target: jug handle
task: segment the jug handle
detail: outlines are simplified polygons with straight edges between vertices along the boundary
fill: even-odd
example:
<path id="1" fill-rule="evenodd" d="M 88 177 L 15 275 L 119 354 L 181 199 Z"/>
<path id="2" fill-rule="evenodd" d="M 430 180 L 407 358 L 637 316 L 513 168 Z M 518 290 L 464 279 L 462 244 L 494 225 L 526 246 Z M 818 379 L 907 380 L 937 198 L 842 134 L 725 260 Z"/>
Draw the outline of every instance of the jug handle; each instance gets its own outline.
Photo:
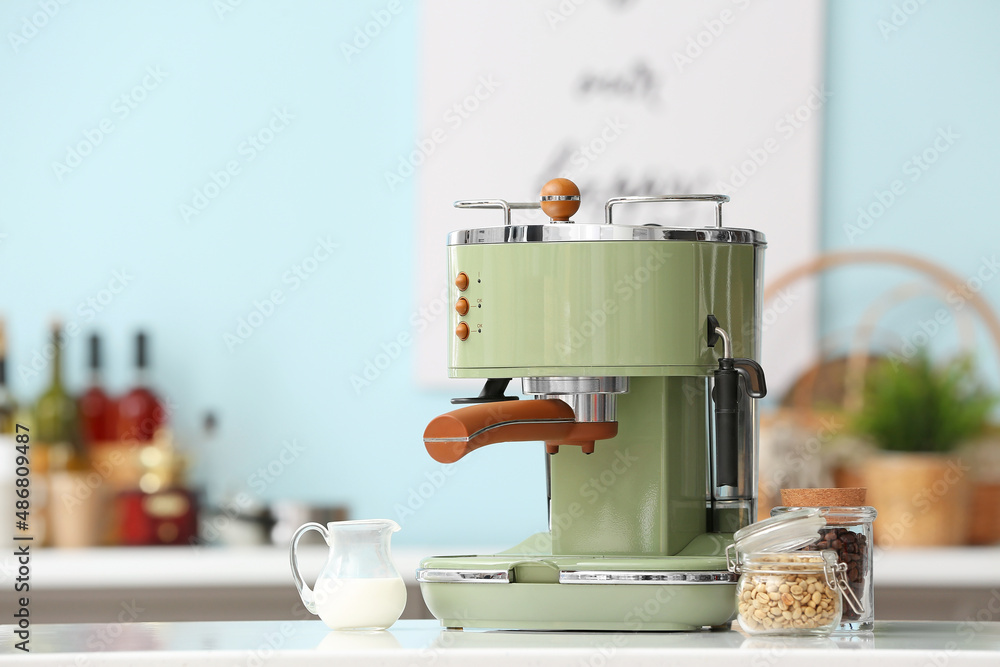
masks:
<path id="1" fill-rule="evenodd" d="M 294 582 L 305 608 L 312 614 L 318 614 L 314 591 L 306 584 L 298 568 L 298 542 L 305 533 L 311 530 L 315 530 L 320 533 L 328 545 L 330 536 L 326 526 L 311 521 L 299 527 L 292 536 L 290 547 L 290 563 Z"/>

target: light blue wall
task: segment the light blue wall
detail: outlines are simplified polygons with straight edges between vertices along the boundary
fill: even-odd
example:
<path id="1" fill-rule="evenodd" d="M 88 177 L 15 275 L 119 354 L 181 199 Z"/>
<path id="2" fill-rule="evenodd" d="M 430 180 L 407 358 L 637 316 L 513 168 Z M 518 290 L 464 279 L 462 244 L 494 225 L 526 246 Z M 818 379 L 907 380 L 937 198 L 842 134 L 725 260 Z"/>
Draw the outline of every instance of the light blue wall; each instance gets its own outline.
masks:
<path id="1" fill-rule="evenodd" d="M 1000 280 L 993 262 L 1000 252 L 997 212 L 993 197 L 1000 179 L 998 113 L 1000 104 L 1000 3 L 983 0 L 947 2 L 886 0 L 877 2 L 829 2 L 827 84 L 833 95 L 827 107 L 824 172 L 823 243 L 827 249 L 889 248 L 915 254 L 943 265 L 967 281 L 993 304 L 1000 304 Z M 829 273 L 823 289 L 823 329 L 835 343 L 843 332 L 852 329 L 873 297 L 892 285 L 911 282 L 917 274 L 869 269 Z M 925 341 L 924 330 L 934 331 L 933 316 L 941 309 L 950 319 L 927 343 L 937 356 L 957 351 L 956 320 L 972 311 L 958 294 L 949 304 L 930 298 L 909 302 L 891 311 L 884 320 L 886 351 L 900 353 L 904 340 L 919 347 Z M 894 179 L 902 183 L 901 193 L 859 237 L 844 226 L 857 223 L 858 207 L 878 209 L 878 193 L 889 189 Z M 978 342 L 984 374 L 996 380 L 997 357 L 990 342 L 981 334 Z M 938 148 L 948 148 L 924 171 L 911 160 L 927 150 L 934 159 L 934 140 L 950 131 L 956 138 L 938 141 Z"/>
<path id="2" fill-rule="evenodd" d="M 130 382 L 131 332 L 140 325 L 151 330 L 155 385 L 177 405 L 172 422 L 199 459 L 198 475 L 267 499 L 283 497 L 350 505 L 354 517 L 399 517 L 397 505 L 420 506 L 405 517 L 398 543 L 513 543 L 545 525 L 545 492 L 541 453 L 536 445 L 512 445 L 503 456 L 471 457 L 447 478 L 425 452 L 420 437 L 428 420 L 448 407 L 447 396 L 420 390 L 413 384 L 411 350 L 406 350 L 359 396 L 348 379 L 381 351 L 380 345 L 410 330 L 413 295 L 414 181 L 389 193 L 381 174 L 411 145 L 415 124 L 417 15 L 410 4 L 349 62 L 340 49 L 386 2 L 245 2 L 219 17 L 212 2 L 120 2 L 66 4 L 15 52 L 8 36 L 0 47 L 0 232 L 0 309 L 9 322 L 15 393 L 33 399 L 43 386 L 44 377 L 22 377 L 17 371 L 44 342 L 45 324 L 52 313 L 108 336 L 109 384 L 119 391 Z M 179 207 L 231 160 L 241 169 L 203 212 L 186 222 Z M 285 300 L 244 343 L 230 351 L 223 337 L 277 288 Z M 106 117 L 115 129 L 60 181 L 51 165 Z M 269 125 L 275 109 L 286 110 L 294 117 L 255 158 L 240 144 Z M 114 100 L 142 83 L 147 68 L 159 68 L 166 76 L 122 119 Z M 289 274 L 327 237 L 339 246 L 298 289 Z M 296 440 L 303 450 L 272 483 L 259 484 L 251 475 L 278 458 L 285 440 Z M 115 271 L 126 271 L 131 281 L 98 315 L 78 306 L 104 289 Z M 194 440 L 201 412 L 211 407 L 220 413 L 221 436 L 211 449 L 198 448 Z M 4 36 L 41 10 L 36 2 L 4 2 L 0 22 Z M 68 342 L 70 385 L 83 385 L 84 334 Z"/>

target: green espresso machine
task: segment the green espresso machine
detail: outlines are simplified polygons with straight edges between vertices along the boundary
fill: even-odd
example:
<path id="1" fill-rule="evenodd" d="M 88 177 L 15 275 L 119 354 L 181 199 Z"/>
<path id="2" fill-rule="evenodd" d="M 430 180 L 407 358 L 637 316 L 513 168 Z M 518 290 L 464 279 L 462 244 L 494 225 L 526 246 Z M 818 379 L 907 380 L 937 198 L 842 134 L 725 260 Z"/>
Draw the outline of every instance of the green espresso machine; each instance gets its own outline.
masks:
<path id="1" fill-rule="evenodd" d="M 722 226 L 723 195 L 620 197 L 606 201 L 604 221 L 572 221 L 580 205 L 579 188 L 566 178 L 546 183 L 537 204 L 500 200 L 456 201 L 457 208 L 500 208 L 504 225 L 456 231 L 448 236 L 448 273 L 452 280 L 453 332 L 449 332 L 449 376 L 486 380 L 479 396 L 452 400 L 463 406 L 433 419 L 424 432 L 425 447 L 435 460 L 451 464 L 484 445 L 515 441 L 544 441 L 550 529 L 497 554 L 425 557 L 416 575 L 427 607 L 445 627 L 538 630 L 680 631 L 727 625 L 736 612 L 736 577 L 727 570 L 725 552 L 736 530 L 754 521 L 756 512 L 758 412 L 755 400 L 767 392 L 759 358 L 764 236 L 756 231 Z M 715 226 L 705 227 L 615 224 L 613 214 L 619 206 L 646 205 L 632 213 L 656 212 L 655 206 L 696 200 L 715 204 Z M 544 224 L 512 224 L 512 210 L 540 207 L 551 220 Z M 522 398 L 505 394 L 511 379 L 521 383 Z"/>

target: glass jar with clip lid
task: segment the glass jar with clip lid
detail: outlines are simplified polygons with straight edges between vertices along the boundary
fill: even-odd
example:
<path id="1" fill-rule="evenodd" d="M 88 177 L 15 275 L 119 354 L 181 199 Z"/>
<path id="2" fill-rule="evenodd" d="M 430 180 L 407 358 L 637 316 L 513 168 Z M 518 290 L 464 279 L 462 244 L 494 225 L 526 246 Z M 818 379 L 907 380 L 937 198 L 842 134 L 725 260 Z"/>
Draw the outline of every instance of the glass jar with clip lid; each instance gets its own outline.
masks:
<path id="1" fill-rule="evenodd" d="M 846 580 L 847 565 L 840 562 L 835 551 L 797 551 L 816 541 L 826 521 L 818 509 L 803 509 L 760 521 L 737 531 L 734 536 L 734 544 L 727 548 L 727 562 L 729 570 L 740 575 L 737 587 L 737 617 L 741 628 L 749 634 L 790 634 L 823 635 L 832 633 L 840 624 L 844 602 L 859 614 L 863 611 L 860 603 Z"/>

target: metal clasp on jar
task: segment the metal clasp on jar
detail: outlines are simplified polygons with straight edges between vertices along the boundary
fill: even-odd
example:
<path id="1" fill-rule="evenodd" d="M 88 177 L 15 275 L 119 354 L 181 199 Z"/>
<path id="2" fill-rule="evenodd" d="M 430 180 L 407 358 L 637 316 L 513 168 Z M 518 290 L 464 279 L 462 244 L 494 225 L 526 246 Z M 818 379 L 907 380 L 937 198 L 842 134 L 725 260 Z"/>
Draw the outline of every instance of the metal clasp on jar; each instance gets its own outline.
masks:
<path id="1" fill-rule="evenodd" d="M 725 552 L 727 567 L 728 571 L 738 574 L 741 573 L 739 566 L 738 554 L 735 543 L 732 543 L 726 546 Z"/>
<path id="2" fill-rule="evenodd" d="M 848 568 L 847 564 L 838 560 L 834 563 L 828 561 L 824 567 L 824 572 L 828 586 L 833 589 L 839 589 L 844 599 L 846 599 L 852 610 L 859 615 L 863 615 L 865 611 L 864 606 L 853 591 L 847 578 L 847 574 Z"/>

